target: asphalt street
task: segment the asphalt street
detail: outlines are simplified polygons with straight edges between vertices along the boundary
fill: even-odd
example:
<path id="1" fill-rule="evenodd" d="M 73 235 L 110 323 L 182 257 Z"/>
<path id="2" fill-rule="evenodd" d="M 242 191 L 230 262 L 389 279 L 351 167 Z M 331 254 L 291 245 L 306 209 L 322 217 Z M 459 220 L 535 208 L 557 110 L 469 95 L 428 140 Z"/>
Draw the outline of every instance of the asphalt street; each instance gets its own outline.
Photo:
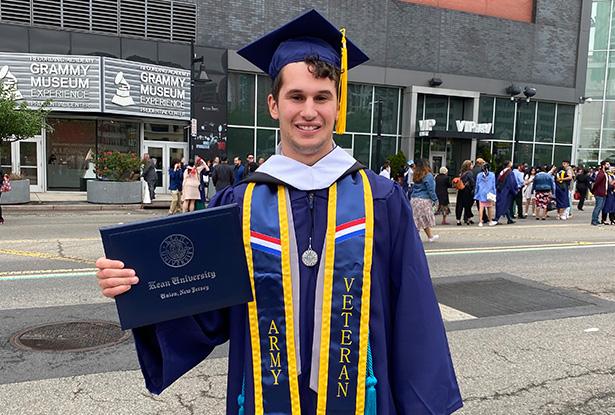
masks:
<path id="1" fill-rule="evenodd" d="M 497 415 L 615 414 L 615 226 L 590 227 L 589 212 L 578 212 L 568 221 L 525 219 L 516 224 L 492 227 L 438 225 L 439 242 L 424 244 L 447 328 L 450 347 L 466 406 L 458 414 Z M 72 352 L 35 351 L 17 347 L 11 339 L 28 328 L 50 323 L 86 321 L 118 321 L 114 303 L 100 295 L 94 276 L 94 260 L 103 254 L 98 227 L 150 218 L 164 211 L 134 211 L 26 213 L 10 212 L 0 230 L 0 414 L 225 414 L 226 344 L 159 396 L 150 395 L 145 388 L 131 338 L 101 349 Z"/>

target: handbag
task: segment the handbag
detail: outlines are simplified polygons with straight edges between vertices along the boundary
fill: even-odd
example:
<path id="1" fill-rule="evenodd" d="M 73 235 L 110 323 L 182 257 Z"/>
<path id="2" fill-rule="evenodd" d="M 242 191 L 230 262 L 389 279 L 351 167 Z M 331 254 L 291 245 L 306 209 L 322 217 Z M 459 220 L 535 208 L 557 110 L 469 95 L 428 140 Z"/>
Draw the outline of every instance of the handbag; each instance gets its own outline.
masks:
<path id="1" fill-rule="evenodd" d="M 579 200 L 581 199 L 581 195 L 580 192 L 576 191 L 575 191 L 573 196 L 574 200 Z"/>
<path id="2" fill-rule="evenodd" d="M 547 211 L 552 211 L 557 209 L 556 202 L 555 200 L 551 199 L 548 204 L 547 207 Z"/>
<path id="3" fill-rule="evenodd" d="M 463 190 L 465 187 L 465 185 L 461 177 L 454 177 L 452 181 L 453 186 L 458 190 Z"/>
<path id="4" fill-rule="evenodd" d="M 2 184 L 0 187 L 0 192 L 4 193 L 6 192 L 10 192 L 12 189 L 10 179 L 6 178 L 4 180 L 3 178 Z"/>
<path id="5" fill-rule="evenodd" d="M 491 202 L 496 202 L 497 198 L 497 195 L 493 193 L 490 192 L 486 194 L 486 196 L 487 200 Z"/>

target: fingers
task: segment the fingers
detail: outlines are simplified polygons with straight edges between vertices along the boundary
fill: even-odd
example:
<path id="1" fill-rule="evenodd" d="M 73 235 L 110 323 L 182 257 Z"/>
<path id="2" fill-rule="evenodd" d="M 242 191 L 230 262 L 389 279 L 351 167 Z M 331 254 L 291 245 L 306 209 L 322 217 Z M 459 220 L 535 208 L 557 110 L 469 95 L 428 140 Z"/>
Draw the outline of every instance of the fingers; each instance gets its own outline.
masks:
<path id="1" fill-rule="evenodd" d="M 124 268 L 124 264 L 120 261 L 108 259 L 104 257 L 101 257 L 96 260 L 95 266 L 100 269 L 112 268 L 116 268 L 119 269 Z"/>
<path id="2" fill-rule="evenodd" d="M 128 291 L 131 287 L 131 285 L 120 285 L 115 287 L 103 289 L 102 292 L 103 295 L 110 298 L 113 298 Z"/>
<path id="3" fill-rule="evenodd" d="M 112 260 L 103 257 L 96 260 L 96 266 L 98 269 L 96 276 L 100 287 L 104 296 L 112 298 L 129 290 L 133 284 L 137 284 L 139 280 L 133 269 L 124 268 L 124 264 L 120 261 Z"/>

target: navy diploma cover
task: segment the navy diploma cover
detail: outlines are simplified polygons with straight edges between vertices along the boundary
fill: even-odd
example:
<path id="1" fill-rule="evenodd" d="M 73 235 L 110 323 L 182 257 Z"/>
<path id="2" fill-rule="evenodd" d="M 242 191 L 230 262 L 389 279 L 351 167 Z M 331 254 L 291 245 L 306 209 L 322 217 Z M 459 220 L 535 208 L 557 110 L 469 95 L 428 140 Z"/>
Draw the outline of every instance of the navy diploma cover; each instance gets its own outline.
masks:
<path id="1" fill-rule="evenodd" d="M 123 261 L 126 267 L 134 269 L 140 281 L 128 291 L 115 298 L 122 330 L 128 329 L 245 303 L 253 299 L 241 233 L 239 206 L 234 204 L 225 206 L 161 218 L 105 227 L 100 229 L 106 257 Z"/>

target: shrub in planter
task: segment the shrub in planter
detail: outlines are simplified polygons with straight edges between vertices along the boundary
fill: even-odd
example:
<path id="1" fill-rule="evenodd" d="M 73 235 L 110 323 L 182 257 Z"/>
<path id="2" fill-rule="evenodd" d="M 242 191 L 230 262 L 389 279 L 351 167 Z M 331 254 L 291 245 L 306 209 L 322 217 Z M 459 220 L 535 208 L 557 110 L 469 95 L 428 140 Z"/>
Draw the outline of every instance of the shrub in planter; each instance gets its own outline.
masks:
<path id="1" fill-rule="evenodd" d="M 9 176 L 11 183 L 11 191 L 3 193 L 1 198 L 0 203 L 8 205 L 11 204 L 19 204 L 26 203 L 30 202 L 30 180 L 23 177 L 17 173 L 11 172 Z"/>
<path id="2" fill-rule="evenodd" d="M 124 182 L 129 181 L 137 181 L 140 177 L 139 173 L 142 163 L 139 157 L 134 153 L 123 153 L 116 151 L 106 151 L 97 155 L 95 159 L 95 169 L 97 177 L 101 180 L 114 181 L 120 181 Z"/>

